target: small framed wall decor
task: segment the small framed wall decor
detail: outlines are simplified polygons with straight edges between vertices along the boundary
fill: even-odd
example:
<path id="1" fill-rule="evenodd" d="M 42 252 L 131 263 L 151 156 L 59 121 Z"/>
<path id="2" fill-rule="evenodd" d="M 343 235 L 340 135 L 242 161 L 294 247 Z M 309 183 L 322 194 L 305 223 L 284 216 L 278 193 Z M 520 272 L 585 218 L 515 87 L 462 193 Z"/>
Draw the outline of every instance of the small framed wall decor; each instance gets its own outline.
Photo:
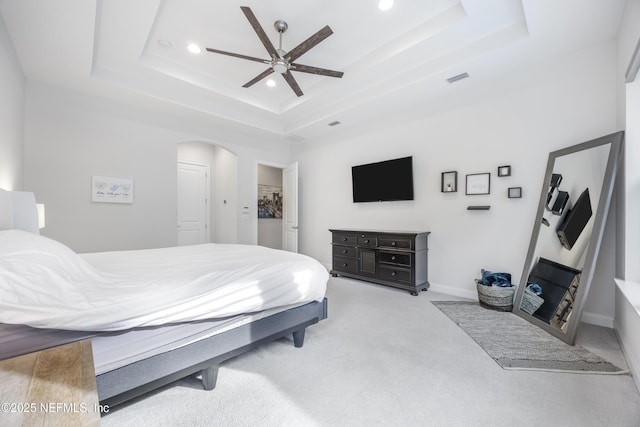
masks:
<path id="1" fill-rule="evenodd" d="M 499 166 L 497 170 L 497 173 L 498 177 L 503 177 L 510 176 L 511 174 L 511 167 L 510 165 L 507 165 L 503 166 Z"/>
<path id="2" fill-rule="evenodd" d="M 475 174 L 466 174 L 466 195 L 485 195 L 490 194 L 490 173 L 479 173 Z"/>
<path id="3" fill-rule="evenodd" d="M 92 202 L 107 203 L 133 203 L 134 187 L 134 181 L 130 178 L 124 178 L 97 176 L 92 176 Z"/>
<path id="4" fill-rule="evenodd" d="M 449 171 L 441 173 L 441 192 L 446 193 L 457 192 L 457 171 Z"/>
<path id="5" fill-rule="evenodd" d="M 521 198 L 522 196 L 522 188 L 520 187 L 511 187 L 509 188 L 508 189 L 508 198 Z"/>

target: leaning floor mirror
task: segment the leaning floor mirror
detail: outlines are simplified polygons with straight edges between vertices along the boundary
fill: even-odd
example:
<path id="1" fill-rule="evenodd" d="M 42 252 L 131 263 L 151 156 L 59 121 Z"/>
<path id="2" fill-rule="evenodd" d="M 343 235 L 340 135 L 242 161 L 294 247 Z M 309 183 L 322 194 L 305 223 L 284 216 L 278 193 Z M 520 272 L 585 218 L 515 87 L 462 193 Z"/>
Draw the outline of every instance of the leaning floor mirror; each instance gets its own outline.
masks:
<path id="1" fill-rule="evenodd" d="M 515 298 L 513 312 L 571 345 L 575 344 L 575 339 L 582 312 L 593 276 L 611 200 L 624 136 L 622 131 L 550 153 L 531 239 L 519 287 Z"/>

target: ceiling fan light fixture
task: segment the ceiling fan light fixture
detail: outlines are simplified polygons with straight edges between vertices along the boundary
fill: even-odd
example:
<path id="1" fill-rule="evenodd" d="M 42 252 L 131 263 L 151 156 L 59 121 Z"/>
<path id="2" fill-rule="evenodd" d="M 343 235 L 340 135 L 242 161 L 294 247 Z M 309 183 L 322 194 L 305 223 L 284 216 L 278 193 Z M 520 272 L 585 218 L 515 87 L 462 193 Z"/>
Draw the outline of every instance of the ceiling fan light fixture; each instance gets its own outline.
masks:
<path id="1" fill-rule="evenodd" d="M 381 0 L 378 2 L 378 6 L 379 10 L 384 11 L 390 10 L 393 6 L 394 2 L 394 0 Z"/>
<path id="2" fill-rule="evenodd" d="M 192 43 L 188 45 L 187 48 L 191 53 L 195 54 L 199 54 L 201 53 L 201 49 L 197 44 L 193 43 Z"/>
<path id="3" fill-rule="evenodd" d="M 266 81 L 266 85 L 269 87 L 275 87 L 276 85 L 276 84 L 275 80 L 271 79 L 269 79 Z"/>
<path id="4" fill-rule="evenodd" d="M 272 67 L 275 72 L 282 74 L 286 73 L 289 69 L 289 65 L 284 59 L 280 58 L 272 60 Z"/>

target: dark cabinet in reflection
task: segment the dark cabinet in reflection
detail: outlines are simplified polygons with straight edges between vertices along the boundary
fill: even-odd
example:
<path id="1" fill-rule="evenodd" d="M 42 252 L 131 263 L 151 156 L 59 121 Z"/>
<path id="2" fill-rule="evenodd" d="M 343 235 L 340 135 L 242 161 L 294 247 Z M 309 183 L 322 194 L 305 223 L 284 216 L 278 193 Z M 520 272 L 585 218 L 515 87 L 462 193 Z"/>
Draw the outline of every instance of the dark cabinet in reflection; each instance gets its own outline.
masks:
<path id="1" fill-rule="evenodd" d="M 533 313 L 534 316 L 561 329 L 565 324 L 572 309 L 575 301 L 580 280 L 581 271 L 547 259 L 541 257 L 533 268 L 527 282 L 540 285 L 542 292 L 540 296 L 544 301 L 540 307 Z"/>

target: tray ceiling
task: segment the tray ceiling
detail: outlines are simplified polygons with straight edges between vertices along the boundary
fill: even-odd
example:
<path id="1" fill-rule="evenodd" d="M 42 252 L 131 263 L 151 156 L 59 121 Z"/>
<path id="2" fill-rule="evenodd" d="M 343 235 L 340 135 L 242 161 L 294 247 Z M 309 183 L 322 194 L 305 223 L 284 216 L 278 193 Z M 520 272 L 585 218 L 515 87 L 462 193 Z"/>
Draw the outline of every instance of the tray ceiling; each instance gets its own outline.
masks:
<path id="1" fill-rule="evenodd" d="M 244 128 L 293 141 L 309 140 L 335 130 L 326 124 L 337 120 L 348 126 L 359 126 L 396 116 L 409 116 L 417 110 L 433 111 L 435 104 L 481 85 L 486 89 L 498 84 L 510 73 L 615 37 L 625 0 L 606 1 L 596 0 L 463 0 L 397 1 L 391 11 L 378 11 L 377 0 L 324 1 L 320 3 L 307 0 L 242 1 L 180 0 L 62 0 L 50 1 L 0 0 L 0 10 L 27 78 L 79 91 L 140 104 L 156 102 L 209 118 L 220 127 Z M 342 79 L 293 72 L 304 96 L 297 98 L 280 75 L 272 74 L 276 87 L 269 87 L 262 81 L 246 89 L 242 85 L 266 69 L 266 65 L 204 51 L 206 47 L 268 59 L 267 53 L 239 6 L 249 6 L 277 49 L 279 36 L 272 24 L 282 18 L 289 26 L 283 37 L 283 49 L 288 51 L 328 24 L 334 33 L 305 54 L 296 62 L 345 72 Z M 446 79 L 467 71 L 470 77 L 452 85 Z M 196 55 L 186 49 L 193 42 L 204 50 Z"/>

